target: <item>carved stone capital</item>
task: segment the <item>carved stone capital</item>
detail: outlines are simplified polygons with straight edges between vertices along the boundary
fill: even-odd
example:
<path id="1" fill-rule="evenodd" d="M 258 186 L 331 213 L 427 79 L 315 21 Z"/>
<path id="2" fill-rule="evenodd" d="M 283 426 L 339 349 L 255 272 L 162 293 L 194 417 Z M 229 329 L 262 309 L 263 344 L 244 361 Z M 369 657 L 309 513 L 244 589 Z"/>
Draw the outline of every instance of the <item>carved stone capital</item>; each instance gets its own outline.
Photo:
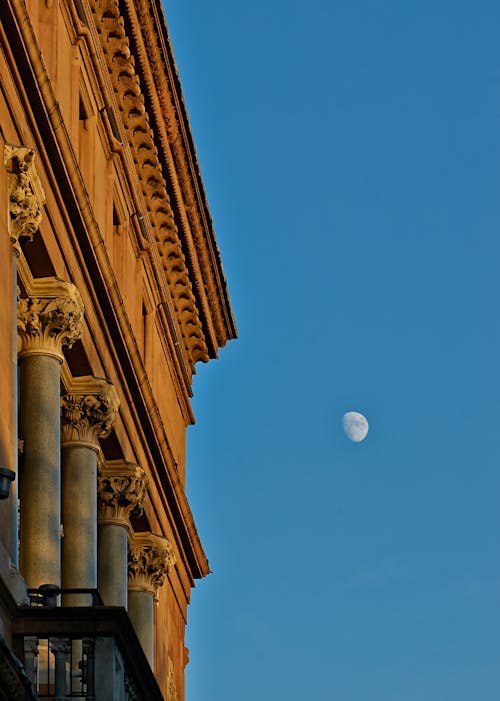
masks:
<path id="1" fill-rule="evenodd" d="M 67 638 L 60 638 L 54 637 L 50 639 L 50 648 L 51 652 L 55 655 L 62 655 L 67 656 L 71 651 L 71 641 Z"/>
<path id="2" fill-rule="evenodd" d="M 42 207 L 45 202 L 45 194 L 34 165 L 35 152 L 32 148 L 8 145 L 4 146 L 4 162 L 8 175 L 9 236 L 17 256 L 20 250 L 19 244 L 22 238 L 31 241 L 38 228 L 42 218 Z"/>
<path id="3" fill-rule="evenodd" d="M 61 363 L 64 359 L 62 352 L 63 347 L 70 348 L 81 335 L 84 310 L 83 303 L 76 287 L 72 283 L 66 282 L 54 277 L 34 279 L 30 286 L 30 296 L 18 299 L 17 308 L 17 329 L 21 344 L 20 357 L 36 354 L 51 355 L 57 358 Z"/>
<path id="4" fill-rule="evenodd" d="M 166 538 L 150 533 L 137 533 L 129 539 L 129 554 L 128 569 L 129 591 L 148 591 L 156 596 L 158 590 L 164 582 L 166 576 L 175 563 L 175 557 L 172 546 Z"/>
<path id="5" fill-rule="evenodd" d="M 144 470 L 137 465 L 120 460 L 105 462 L 98 477 L 98 492 L 99 500 L 98 504 L 100 524 L 112 524 L 121 525 L 128 529 L 130 516 L 135 510 L 141 507 L 147 492 L 148 482 Z"/>
<path id="6" fill-rule="evenodd" d="M 73 378 L 69 393 L 61 397 L 61 420 L 62 446 L 77 445 L 85 445 L 99 451 L 98 439 L 107 437 L 113 428 L 119 405 L 118 397 L 113 385 L 104 379 L 100 379 L 90 376 Z"/>

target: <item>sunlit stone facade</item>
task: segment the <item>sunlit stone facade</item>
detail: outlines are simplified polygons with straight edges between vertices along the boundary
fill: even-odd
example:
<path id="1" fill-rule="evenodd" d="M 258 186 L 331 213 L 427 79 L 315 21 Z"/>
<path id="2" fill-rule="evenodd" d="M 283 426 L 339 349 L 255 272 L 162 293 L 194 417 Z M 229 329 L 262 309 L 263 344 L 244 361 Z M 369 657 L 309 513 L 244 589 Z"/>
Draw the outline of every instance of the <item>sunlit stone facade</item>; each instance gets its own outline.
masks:
<path id="1" fill-rule="evenodd" d="M 184 635 L 191 587 L 210 570 L 185 494 L 185 429 L 194 421 L 190 401 L 195 363 L 209 361 L 236 333 L 223 272 L 160 0 L 5 0 L 0 7 L 0 286 L 0 478 L 9 492 L 0 499 L 0 699 L 25 699 L 87 696 L 99 701 L 134 699 L 184 700 L 184 668 L 188 658 Z"/>

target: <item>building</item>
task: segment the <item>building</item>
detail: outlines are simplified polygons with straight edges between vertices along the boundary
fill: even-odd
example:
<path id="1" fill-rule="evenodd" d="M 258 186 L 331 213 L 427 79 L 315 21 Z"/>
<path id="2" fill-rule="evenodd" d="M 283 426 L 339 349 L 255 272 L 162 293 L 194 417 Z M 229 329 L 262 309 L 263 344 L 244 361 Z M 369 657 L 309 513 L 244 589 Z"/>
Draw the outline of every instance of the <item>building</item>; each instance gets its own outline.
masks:
<path id="1" fill-rule="evenodd" d="M 193 581 L 209 574 L 209 567 L 185 494 L 185 430 L 194 420 L 190 403 L 192 379 L 196 363 L 209 361 L 236 333 L 224 276 L 160 0 L 3 0 L 0 9 L 0 176 L 0 390 L 3 408 L 0 424 L 0 700 L 85 698 L 93 701 L 154 700 L 183 701 L 184 669 L 189 657 L 183 638 Z"/>

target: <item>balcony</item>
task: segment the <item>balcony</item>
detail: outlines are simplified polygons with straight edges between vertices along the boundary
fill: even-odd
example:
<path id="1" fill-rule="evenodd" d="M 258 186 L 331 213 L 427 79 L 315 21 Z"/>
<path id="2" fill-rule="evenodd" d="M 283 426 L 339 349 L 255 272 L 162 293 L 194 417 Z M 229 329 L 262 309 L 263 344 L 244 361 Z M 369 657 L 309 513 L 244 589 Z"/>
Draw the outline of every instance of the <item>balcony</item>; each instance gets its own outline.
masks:
<path id="1" fill-rule="evenodd" d="M 39 698 L 55 701 L 66 701 L 70 699 L 79 699 L 87 701 L 165 701 L 124 608 L 101 606 L 99 594 L 94 590 L 64 590 L 53 588 L 49 591 L 30 591 L 31 606 L 18 607 L 12 622 L 13 643 L 14 653 L 23 664 L 25 671 Z M 92 599 L 93 606 L 57 606 L 62 594 L 63 601 L 66 596 L 76 597 L 82 595 L 84 601 Z"/>

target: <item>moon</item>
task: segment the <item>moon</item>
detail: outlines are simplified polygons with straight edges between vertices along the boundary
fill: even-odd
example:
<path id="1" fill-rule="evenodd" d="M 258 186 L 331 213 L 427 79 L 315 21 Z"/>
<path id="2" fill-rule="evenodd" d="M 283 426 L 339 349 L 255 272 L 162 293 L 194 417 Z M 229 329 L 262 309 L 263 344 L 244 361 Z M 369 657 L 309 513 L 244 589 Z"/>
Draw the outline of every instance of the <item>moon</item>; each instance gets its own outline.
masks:
<path id="1" fill-rule="evenodd" d="M 366 437 L 369 430 L 369 425 L 367 420 L 363 414 L 353 411 L 345 413 L 342 419 L 342 427 L 347 437 L 354 442 L 362 442 Z"/>

